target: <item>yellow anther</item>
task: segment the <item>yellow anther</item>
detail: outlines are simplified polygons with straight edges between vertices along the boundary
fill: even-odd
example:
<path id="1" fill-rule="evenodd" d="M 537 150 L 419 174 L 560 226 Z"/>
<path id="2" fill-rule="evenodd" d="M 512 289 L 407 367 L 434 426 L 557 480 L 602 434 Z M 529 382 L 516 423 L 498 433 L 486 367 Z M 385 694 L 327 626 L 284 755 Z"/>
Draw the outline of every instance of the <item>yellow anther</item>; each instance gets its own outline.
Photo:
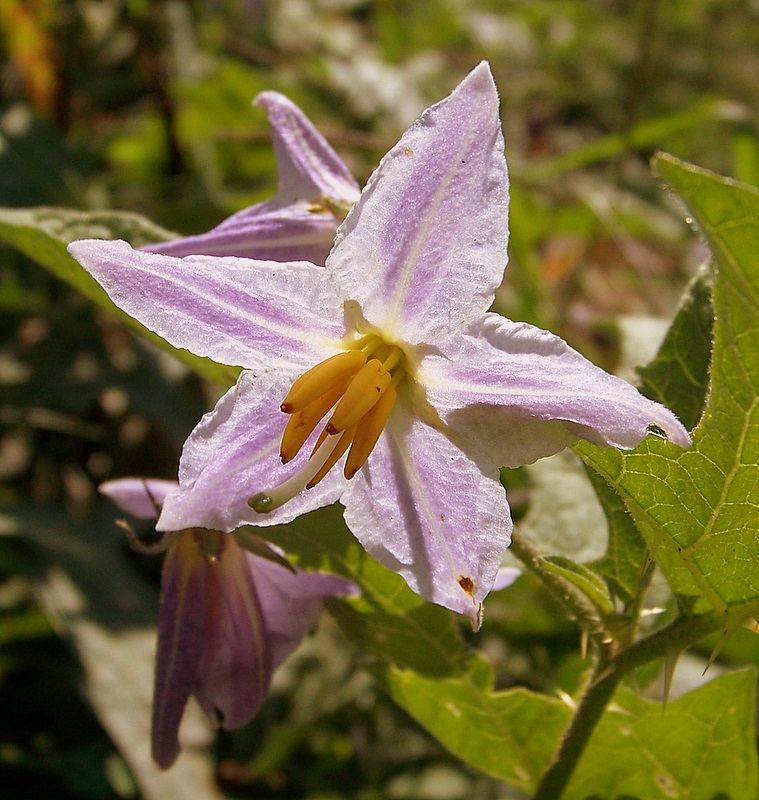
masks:
<path id="1" fill-rule="evenodd" d="M 280 458 L 284 465 L 294 458 L 320 421 L 342 396 L 347 386 L 347 381 L 342 381 L 302 409 L 294 413 L 289 419 L 282 436 L 280 450 Z"/>
<path id="2" fill-rule="evenodd" d="M 356 430 L 356 426 L 344 431 L 341 436 L 336 446 L 321 468 L 307 484 L 306 489 L 312 488 L 320 482 L 334 466 L 351 444 Z"/>
<path id="3" fill-rule="evenodd" d="M 366 355 L 360 350 L 349 350 L 331 357 L 318 364 L 295 381 L 280 407 L 283 412 L 291 414 L 299 411 L 327 392 L 335 385 L 346 381 L 360 370 L 366 364 Z"/>
<path id="4" fill-rule="evenodd" d="M 352 379 L 329 421 L 326 426 L 327 432 L 332 435 L 351 427 L 356 424 L 377 402 L 390 384 L 391 380 L 391 374 L 385 370 L 380 361 L 375 358 L 366 363 Z"/>
<path id="5" fill-rule="evenodd" d="M 351 479 L 364 464 L 373 450 L 386 424 L 397 398 L 397 392 L 391 384 L 382 395 L 377 403 L 365 414 L 356 427 L 356 431 L 352 439 L 352 445 L 344 467 L 344 474 L 347 479 Z"/>
<path id="6" fill-rule="evenodd" d="M 324 426 L 307 461 L 284 482 L 250 497 L 248 503 L 258 514 L 266 514 L 280 507 L 301 492 L 318 484 L 350 448 L 344 470 L 345 477 L 350 478 L 363 466 L 376 444 L 396 402 L 396 388 L 405 376 L 405 355 L 399 347 L 385 342 L 380 336 L 371 333 L 355 341 L 351 349 L 331 357 L 317 365 L 296 380 L 281 405 L 282 411 L 291 415 L 282 436 L 280 454 L 283 463 L 288 463 L 296 456 L 330 409 L 334 408 L 332 415 Z"/>

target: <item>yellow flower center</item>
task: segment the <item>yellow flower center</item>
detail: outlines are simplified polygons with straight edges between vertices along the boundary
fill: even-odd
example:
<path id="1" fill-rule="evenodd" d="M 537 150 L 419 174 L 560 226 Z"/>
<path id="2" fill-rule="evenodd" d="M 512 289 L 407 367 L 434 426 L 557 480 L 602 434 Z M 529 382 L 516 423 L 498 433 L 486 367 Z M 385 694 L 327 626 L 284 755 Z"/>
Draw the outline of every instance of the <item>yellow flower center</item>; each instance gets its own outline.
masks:
<path id="1" fill-rule="evenodd" d="M 257 513 L 267 513 L 282 505 L 301 491 L 319 483 L 348 450 L 343 473 L 350 480 L 367 460 L 383 431 L 397 398 L 396 388 L 405 375 L 405 355 L 399 347 L 385 343 L 379 335 L 371 334 L 359 340 L 354 347 L 331 357 L 313 367 L 295 381 L 281 405 L 281 410 L 290 416 L 281 440 L 280 457 L 285 464 L 294 458 L 328 412 L 332 413 L 322 430 L 306 465 L 289 479 L 274 489 L 250 497 L 249 504 Z"/>

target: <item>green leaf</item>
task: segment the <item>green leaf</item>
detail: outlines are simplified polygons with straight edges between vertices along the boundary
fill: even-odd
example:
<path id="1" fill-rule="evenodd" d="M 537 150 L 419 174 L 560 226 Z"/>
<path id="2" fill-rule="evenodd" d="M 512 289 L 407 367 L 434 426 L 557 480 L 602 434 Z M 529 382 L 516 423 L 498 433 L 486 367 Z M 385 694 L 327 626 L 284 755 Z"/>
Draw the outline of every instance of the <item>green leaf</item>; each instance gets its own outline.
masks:
<path id="1" fill-rule="evenodd" d="M 53 632 L 48 620 L 38 609 L 33 607 L 17 609 L 11 612 L 4 609 L 4 613 L 0 618 L 0 648 L 10 643 L 50 636 Z"/>
<path id="2" fill-rule="evenodd" d="M 707 393 L 714 323 L 712 300 L 713 279 L 709 273 L 703 272 L 693 281 L 654 361 L 646 366 L 637 369 L 641 379 L 641 391 L 648 397 L 668 406 L 690 431 L 699 423 Z"/>
<path id="3" fill-rule="evenodd" d="M 468 647 L 459 633 L 460 618 L 447 610 L 424 601 L 410 589 L 401 578 L 368 556 L 345 526 L 340 507 L 336 505 L 301 517 L 287 525 L 266 528 L 266 538 L 284 548 L 301 567 L 333 571 L 353 580 L 361 588 L 361 597 L 327 604 L 348 638 L 365 654 L 375 657 L 372 673 L 393 699 L 457 756 L 492 775 L 528 789 L 534 789 L 569 718 L 570 710 L 558 701 L 520 689 L 494 693 L 492 673 L 487 662 Z"/>
<path id="4" fill-rule="evenodd" d="M 662 708 L 661 704 L 644 700 L 627 690 L 620 689 L 595 730 L 564 795 L 564 800 L 587 800 L 591 798 L 645 798 L 649 800 L 671 800 L 676 797 L 691 800 L 754 800 L 757 796 L 757 758 L 754 737 L 754 697 L 756 674 L 754 670 L 745 670 L 717 678 Z"/>
<path id="5" fill-rule="evenodd" d="M 583 565 L 561 556 L 552 556 L 541 559 L 541 566 L 544 571 L 562 578 L 568 581 L 581 590 L 601 613 L 605 615 L 613 613 L 614 605 L 607 586 L 604 582 L 594 571 Z"/>
<path id="6" fill-rule="evenodd" d="M 456 615 L 424 600 L 411 590 L 402 578 L 381 565 L 365 552 L 345 525 L 341 506 L 335 505 L 302 516 L 287 525 L 267 527 L 265 533 L 267 539 L 283 548 L 295 563 L 307 569 L 331 571 L 351 579 L 361 588 L 361 596 L 347 603 L 334 603 L 330 609 L 347 634 L 362 650 L 403 667 L 434 676 L 460 675 L 466 670 L 473 653 L 464 643 L 460 634 Z"/>
<path id="7" fill-rule="evenodd" d="M 694 428 L 702 415 L 709 379 L 709 361 L 711 356 L 714 318 L 712 303 L 713 277 L 704 271 L 693 280 L 675 317 L 659 349 L 656 359 L 646 366 L 637 368 L 642 380 L 641 390 L 643 394 L 670 407 L 688 429 Z M 598 473 L 588 468 L 587 474 L 600 501 L 607 519 L 609 534 L 606 554 L 592 564 L 609 582 L 612 588 L 624 602 L 630 602 L 641 589 L 640 583 L 650 551 L 621 497 Z"/>
<path id="8" fill-rule="evenodd" d="M 388 668 L 384 680 L 393 699 L 436 735 L 451 752 L 487 773 L 528 791 L 534 790 L 570 717 L 570 709 L 559 701 L 522 689 L 493 692 L 489 666 L 478 658 L 477 667 L 461 678 L 432 679 L 404 669 Z"/>
<path id="9" fill-rule="evenodd" d="M 582 442 L 575 449 L 585 461 L 619 491 L 683 606 L 695 615 L 715 614 L 715 628 L 720 615 L 729 614 L 732 621 L 755 615 L 759 609 L 759 553 L 756 548 L 759 520 L 756 511 L 756 493 L 759 481 L 759 291 L 759 192 L 663 155 L 654 164 L 662 176 L 682 195 L 712 247 L 718 266 L 714 290 L 715 326 L 711 370 L 712 384 L 703 418 L 694 434 L 692 447 L 684 450 L 651 435 L 634 452 L 602 450 Z M 659 386 L 665 402 L 678 382 Z M 687 341 L 680 335 L 677 349 L 682 353 Z"/>
<path id="10" fill-rule="evenodd" d="M 130 212 L 82 212 L 64 209 L 39 207 L 27 209 L 0 209 L 0 238 L 8 243 L 84 294 L 88 298 L 117 316 L 134 330 L 174 356 L 200 375 L 223 385 L 231 385 L 236 379 L 239 369 L 214 363 L 209 359 L 197 357 L 188 351 L 171 347 L 168 343 L 117 308 L 99 285 L 67 252 L 66 245 L 75 239 L 84 238 L 125 239 L 136 247 L 169 238 L 173 235 L 141 216 Z"/>
<path id="11" fill-rule="evenodd" d="M 619 495 L 600 475 L 589 469 L 587 473 L 606 515 L 608 527 L 608 544 L 604 556 L 591 564 L 597 571 L 607 579 L 614 592 L 626 603 L 632 600 L 638 593 L 649 551 L 648 547 Z"/>

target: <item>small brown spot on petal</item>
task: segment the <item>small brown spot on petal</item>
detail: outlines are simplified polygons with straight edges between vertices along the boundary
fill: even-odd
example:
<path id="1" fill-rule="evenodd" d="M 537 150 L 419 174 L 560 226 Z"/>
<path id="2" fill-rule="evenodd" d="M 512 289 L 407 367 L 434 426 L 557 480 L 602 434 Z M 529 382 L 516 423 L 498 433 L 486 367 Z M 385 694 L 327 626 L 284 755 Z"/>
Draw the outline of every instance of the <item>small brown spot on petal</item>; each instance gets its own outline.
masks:
<path id="1" fill-rule="evenodd" d="M 458 581 L 460 586 L 465 593 L 471 597 L 473 597 L 474 585 L 474 581 L 470 578 L 465 576 L 461 576 Z"/>
<path id="2" fill-rule="evenodd" d="M 408 146 L 404 147 L 404 154 L 408 157 L 412 157 L 414 154 L 413 150 L 409 147 Z"/>

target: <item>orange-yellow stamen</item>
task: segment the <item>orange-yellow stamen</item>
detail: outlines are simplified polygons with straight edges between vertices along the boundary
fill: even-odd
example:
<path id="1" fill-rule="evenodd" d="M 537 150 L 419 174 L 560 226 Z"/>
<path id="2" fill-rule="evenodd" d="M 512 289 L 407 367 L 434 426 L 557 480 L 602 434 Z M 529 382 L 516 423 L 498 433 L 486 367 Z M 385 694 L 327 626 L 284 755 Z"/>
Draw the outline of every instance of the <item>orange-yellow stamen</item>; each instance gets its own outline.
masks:
<path id="1" fill-rule="evenodd" d="M 296 380 L 281 405 L 282 411 L 291 415 L 281 439 L 280 456 L 284 464 L 295 457 L 329 410 L 334 408 L 332 415 L 320 434 L 308 460 L 295 474 L 273 489 L 258 493 L 249 499 L 249 505 L 258 513 L 267 513 L 283 505 L 304 489 L 310 489 L 320 482 L 350 448 L 344 469 L 345 476 L 349 479 L 366 463 L 388 420 L 397 399 L 396 388 L 405 375 L 405 355 L 399 347 L 385 343 L 379 335 L 369 334 L 355 344 L 353 348 L 323 361 Z"/>
<path id="2" fill-rule="evenodd" d="M 390 373 L 385 370 L 381 362 L 377 359 L 372 359 L 365 364 L 353 378 L 325 428 L 332 435 L 355 425 L 378 401 L 390 384 L 392 378 Z"/>
<path id="3" fill-rule="evenodd" d="M 397 392 L 391 384 L 387 389 L 376 404 L 359 422 L 352 440 L 351 448 L 345 463 L 344 472 L 345 477 L 350 480 L 364 464 L 373 450 L 386 424 L 397 399 Z"/>
<path id="4" fill-rule="evenodd" d="M 336 464 L 338 460 L 342 457 L 352 442 L 356 431 L 356 425 L 342 433 L 336 446 L 321 468 L 307 484 L 306 489 L 312 488 L 318 484 Z"/>
<path id="5" fill-rule="evenodd" d="M 329 358 L 315 366 L 295 381 L 280 407 L 283 412 L 291 414 L 299 411 L 320 397 L 333 386 L 347 381 L 361 369 L 366 362 L 366 355 L 360 350 L 350 350 L 338 354 Z"/>
<path id="6" fill-rule="evenodd" d="M 305 407 L 291 415 L 281 439 L 280 456 L 282 463 L 286 464 L 295 457 L 318 424 L 327 413 L 338 401 L 343 395 L 347 386 L 347 381 L 342 381 L 326 391 L 322 396 L 314 400 Z"/>

